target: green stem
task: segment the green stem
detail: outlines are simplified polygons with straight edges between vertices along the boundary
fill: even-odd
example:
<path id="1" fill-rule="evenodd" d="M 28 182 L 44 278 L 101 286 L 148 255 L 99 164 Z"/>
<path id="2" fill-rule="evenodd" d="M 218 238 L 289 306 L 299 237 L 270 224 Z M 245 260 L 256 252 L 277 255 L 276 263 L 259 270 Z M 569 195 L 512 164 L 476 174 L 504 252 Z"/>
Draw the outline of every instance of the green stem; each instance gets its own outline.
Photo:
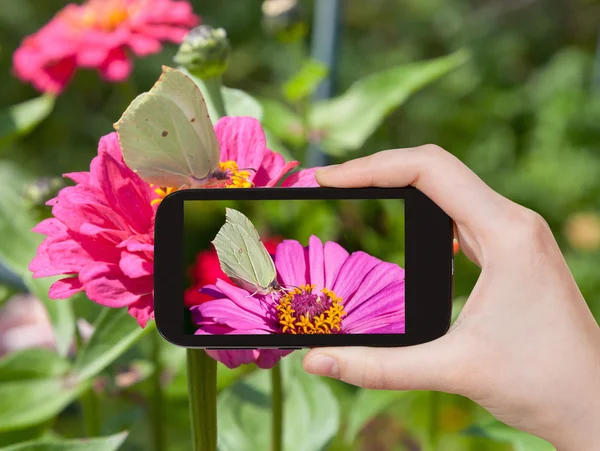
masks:
<path id="1" fill-rule="evenodd" d="M 218 77 L 214 77 L 206 78 L 202 79 L 206 89 L 205 95 L 210 98 L 216 112 L 220 118 L 227 116 L 227 114 L 221 89 L 222 85 L 222 81 L 220 76 Z"/>
<path id="2" fill-rule="evenodd" d="M 429 413 L 429 420 L 427 434 L 427 445 L 425 449 L 429 451 L 435 451 L 438 449 L 439 439 L 439 427 L 438 420 L 439 416 L 440 398 L 440 393 L 433 391 L 429 393 L 430 398 Z"/>
<path id="3" fill-rule="evenodd" d="M 101 427 L 102 421 L 101 417 L 99 400 L 92 385 L 91 387 L 83 392 L 79 399 L 82 409 L 85 432 L 87 437 L 97 437 L 101 435 Z M 75 338 L 78 351 L 83 348 L 84 344 L 78 327 L 76 323 L 75 328 Z"/>
<path id="4" fill-rule="evenodd" d="M 193 449 L 195 451 L 216 451 L 217 447 L 217 364 L 215 360 L 208 356 L 203 349 L 187 349 L 187 373 L 189 394 Z"/>
<path id="5" fill-rule="evenodd" d="M 282 451 L 283 421 L 283 396 L 282 383 L 281 364 L 277 363 L 271 370 L 272 392 L 272 451 Z"/>
<path id="6" fill-rule="evenodd" d="M 165 408 L 165 404 L 161 378 L 163 367 L 160 354 L 160 337 L 158 331 L 154 331 L 151 335 L 151 343 L 152 349 L 151 356 L 154 367 L 154 371 L 151 378 L 152 390 L 150 416 L 154 446 L 155 451 L 162 451 L 166 449 L 166 436 L 164 412 Z"/>

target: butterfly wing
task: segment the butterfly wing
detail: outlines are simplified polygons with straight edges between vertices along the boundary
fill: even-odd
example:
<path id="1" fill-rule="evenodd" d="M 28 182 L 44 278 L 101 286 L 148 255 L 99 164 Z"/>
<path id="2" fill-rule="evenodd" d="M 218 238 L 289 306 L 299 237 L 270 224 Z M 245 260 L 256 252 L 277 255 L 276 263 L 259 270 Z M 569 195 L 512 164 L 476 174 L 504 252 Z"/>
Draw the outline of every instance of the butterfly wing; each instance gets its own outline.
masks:
<path id="1" fill-rule="evenodd" d="M 126 164 L 148 182 L 160 186 L 170 187 L 193 186 L 195 181 L 203 179 L 212 173 L 218 166 L 220 153 L 219 146 L 202 93 L 195 83 L 189 77 L 174 69 L 163 67 L 163 73 L 150 92 L 142 94 L 135 99 L 115 125 Z"/>
<path id="2" fill-rule="evenodd" d="M 239 286 L 251 292 L 265 293 L 269 291 L 269 287 L 276 278 L 276 271 L 274 263 L 264 245 L 260 240 L 260 237 L 254 226 L 248 218 L 237 210 L 226 208 L 226 222 L 219 231 L 213 243 L 217 251 L 222 270 Z"/>

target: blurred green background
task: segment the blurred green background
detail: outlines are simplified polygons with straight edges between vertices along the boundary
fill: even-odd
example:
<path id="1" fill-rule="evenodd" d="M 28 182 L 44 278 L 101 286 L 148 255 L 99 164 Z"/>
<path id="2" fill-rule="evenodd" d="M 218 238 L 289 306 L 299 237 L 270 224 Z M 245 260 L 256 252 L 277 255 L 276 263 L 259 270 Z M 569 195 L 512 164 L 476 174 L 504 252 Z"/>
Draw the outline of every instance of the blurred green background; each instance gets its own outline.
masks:
<path id="1" fill-rule="evenodd" d="M 323 130 L 302 128 L 307 122 L 308 98 L 284 83 L 301 70 L 309 44 L 313 1 L 300 1 L 308 35 L 294 43 L 264 31 L 260 0 L 193 1 L 195 11 L 209 25 L 226 27 L 234 49 L 224 84 L 246 91 L 261 101 L 271 144 L 304 163 L 307 159 L 307 140 L 328 150 L 331 164 L 384 149 L 435 143 L 454 153 L 500 193 L 541 213 L 547 219 L 594 314 L 600 319 L 600 87 L 600 0 L 345 0 L 343 5 L 334 92 L 339 95 L 364 76 L 417 61 L 446 56 L 462 48 L 470 50 L 470 61 L 410 96 L 399 108 L 373 105 L 389 114 L 364 143 L 342 125 L 323 138 Z M 433 441 L 440 450 L 525 450 L 549 449 L 542 443 L 491 422 L 491 417 L 466 399 L 442 394 L 369 392 L 337 382 L 312 378 L 300 373 L 297 352 L 284 365 L 290 379 L 286 441 L 296 443 L 288 449 L 319 449 L 305 438 L 316 433 L 333 450 L 421 450 Z M 101 136 L 112 131 L 112 126 L 136 94 L 149 89 L 159 76 L 161 64 L 170 64 L 177 46 L 166 46 L 162 53 L 137 61 L 130 81 L 114 85 L 104 84 L 93 71 L 80 71 L 56 104 L 53 113 L 29 134 L 0 141 L 0 172 L 5 198 L 21 192 L 21 180 L 87 170 Z M 103 419 L 102 434 L 131 430 L 123 449 L 148 449 L 153 435 L 146 417 L 153 370 L 149 363 L 155 331 L 142 334 L 133 328 L 129 338 L 142 340 L 111 364 L 94 373 Z M 261 449 L 265 439 L 256 424 L 268 421 L 268 406 L 250 402 L 238 384 L 250 384 L 258 393 L 268 393 L 265 372 L 252 373 L 248 367 L 232 372 L 219 367 L 221 393 L 219 416 L 223 449 Z M 56 0 L 3 0 L 0 12 L 0 110 L 39 95 L 11 75 L 11 56 L 23 37 L 42 27 L 67 2 Z M 160 359 L 167 406 L 165 414 L 170 449 L 189 449 L 187 394 L 182 351 L 163 343 Z M 58 416 L 22 422 L 26 429 L 3 427 L 15 418 L 7 395 L 23 386 L 4 384 L 0 367 L 0 446 L 47 433 L 48 426 L 66 437 L 83 436 L 78 404 L 62 403 L 68 407 Z M 478 269 L 461 255 L 457 257 L 455 290 L 457 313 L 477 278 Z M 85 299 L 74 299 L 75 315 L 94 322 L 100 309 Z M 0 300 L 23 288 L 14 280 L 0 284 Z M 19 213 L 3 209 L 0 230 L 6 230 Z M 373 96 L 386 97 L 389 87 L 381 83 Z M 346 135 L 353 145 L 340 146 Z M 365 108 L 365 121 L 374 114 Z M 130 327 L 127 317 L 117 319 Z M 32 255 L 17 257 L 30 261 Z"/>

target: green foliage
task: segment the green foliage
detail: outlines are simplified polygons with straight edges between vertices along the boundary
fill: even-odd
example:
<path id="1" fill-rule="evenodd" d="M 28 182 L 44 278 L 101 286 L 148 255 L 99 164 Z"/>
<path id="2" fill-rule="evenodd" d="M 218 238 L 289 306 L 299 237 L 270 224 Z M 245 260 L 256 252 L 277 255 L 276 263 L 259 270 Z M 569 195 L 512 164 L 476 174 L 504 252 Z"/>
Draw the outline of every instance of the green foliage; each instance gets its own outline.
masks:
<path id="1" fill-rule="evenodd" d="M 348 0 L 345 4 L 333 99 L 315 104 L 309 99 L 325 72 L 311 62 L 301 41 L 281 43 L 259 32 L 261 0 L 192 1 L 205 22 L 226 27 L 232 46 L 231 62 L 224 78 L 223 98 L 228 114 L 262 119 L 270 148 L 306 165 L 309 144 L 323 147 L 331 164 L 384 149 L 437 143 L 455 153 L 495 189 L 547 217 L 577 281 L 594 314 L 600 315 L 600 249 L 576 247 L 566 224 L 577 212 L 600 212 L 600 91 L 592 89 L 594 56 L 597 43 L 597 0 L 516 2 L 457 0 Z M 25 286 L 45 304 L 56 335 L 58 353 L 42 350 L 16 352 L 0 360 L 0 447 L 24 441 L 8 449 L 116 449 L 125 439 L 124 435 L 69 441 L 56 438 L 82 436 L 80 394 L 93 385 L 101 406 L 102 430 L 107 434 L 131 430 L 123 449 L 153 449 L 147 407 L 153 396 L 148 376 L 160 367 L 170 450 L 190 450 L 189 418 L 184 353 L 164 343 L 159 362 L 153 361 L 148 333 L 155 333 L 153 322 L 143 331 L 124 309 L 109 311 L 80 296 L 70 300 L 49 300 L 46 295 L 52 279 L 32 279 L 27 268 L 42 237 L 29 231 L 40 219 L 22 200 L 23 187 L 37 177 L 87 170 L 101 136 L 107 134 L 131 100 L 140 92 L 148 90 L 176 51 L 172 45 L 159 54 L 136 60 L 132 77 L 125 83 L 106 84 L 92 71 L 80 71 L 61 97 L 40 96 L 10 75 L 11 54 L 25 35 L 34 32 L 65 4 L 61 1 L 5 0 L 0 21 L 0 63 L 4 69 L 0 94 L 0 260 L 15 276 L 0 283 L 0 304 Z M 468 400 L 455 396 L 358 390 L 336 381 L 313 378 L 302 373 L 297 354 L 284 360 L 285 449 L 404 450 L 423 448 L 434 437 L 443 451 L 551 450 L 547 443 L 498 423 Z M 393 205 L 373 203 L 362 209 L 344 211 L 341 219 L 323 206 L 293 212 L 307 219 L 295 225 L 288 211 L 263 206 L 272 231 L 306 240 L 316 229 L 322 239 L 340 239 L 348 246 L 403 264 L 403 217 Z M 232 370 L 218 366 L 220 446 L 224 449 L 270 449 L 270 392 L 268 375 L 251 365 Z M 480 271 L 461 254 L 456 258 L 455 315 L 461 310 Z M 96 329 L 90 341 L 72 357 L 75 316 L 94 321 Z M 197 224 L 199 240 L 213 228 L 200 214 Z M 302 28 L 307 29 L 312 2 L 307 2 Z M 376 230 L 397 231 L 387 242 Z M 216 108 L 209 104 L 212 118 Z"/>
<path id="2" fill-rule="evenodd" d="M 50 95 L 44 95 L 13 106 L 4 111 L 0 111 L 0 144 L 21 135 L 27 134 L 49 115 L 52 111 L 55 101 L 55 97 Z"/>
<path id="3" fill-rule="evenodd" d="M 299 364 L 299 360 L 294 355 L 283 361 L 284 425 L 283 448 L 297 451 L 323 450 L 337 432 L 339 425 L 339 411 L 337 401 L 325 383 L 318 378 L 304 373 Z M 264 449 L 269 449 L 270 437 L 270 398 L 269 375 L 262 371 L 252 375 L 221 392 L 218 402 L 219 422 L 219 449 L 224 451 L 233 450 L 238 451 Z"/>
<path id="4" fill-rule="evenodd" d="M 497 441 L 510 443 L 514 448 L 515 451 L 554 451 L 554 447 L 545 441 L 524 432 L 515 430 L 498 421 L 480 425 L 474 425 L 464 432 L 469 435 L 479 436 L 489 438 Z"/>
<path id="5" fill-rule="evenodd" d="M 284 96 L 287 101 L 294 103 L 305 99 L 313 94 L 321 82 L 327 75 L 328 71 L 326 66 L 318 61 L 312 60 L 307 60 L 295 75 L 284 83 L 282 88 Z"/>
<path id="6" fill-rule="evenodd" d="M 43 371 L 26 375 L 18 370 L 24 366 L 20 359 L 13 359 L 7 364 L 3 364 L 3 370 L 14 376 L 9 378 L 4 376 L 0 384 L 0 432 L 16 430 L 35 425 L 50 419 L 62 411 L 66 406 L 80 395 L 89 386 L 87 381 L 79 382 L 68 373 L 55 374 L 55 365 L 48 365 L 48 373 Z M 29 355 L 21 353 L 21 359 L 30 359 Z"/>
<path id="7" fill-rule="evenodd" d="M 366 425 L 370 421 L 376 416 L 386 410 L 391 404 L 400 400 L 406 396 L 408 392 L 396 391 L 374 390 L 359 389 L 354 396 L 349 408 L 349 412 L 345 434 L 345 441 L 350 444 L 355 442 L 359 433 Z"/>
<path id="8" fill-rule="evenodd" d="M 262 121 L 263 113 L 262 106 L 251 96 L 242 90 L 225 87 L 221 87 L 221 94 L 223 98 L 223 102 L 228 116 L 250 116 Z M 211 97 L 207 95 L 208 89 L 205 81 L 193 75 L 184 68 L 180 67 L 178 69 L 186 74 L 195 82 L 202 92 L 212 121 L 217 122 L 219 115 L 215 106 L 211 101 Z"/>
<path id="9" fill-rule="evenodd" d="M 460 51 L 452 55 L 430 61 L 406 64 L 371 75 L 357 82 L 347 91 L 339 97 L 317 103 L 311 111 L 310 120 L 311 126 L 325 135 L 323 145 L 328 152 L 337 155 L 346 150 L 355 150 L 361 147 L 367 139 L 381 124 L 386 116 L 394 109 L 401 105 L 410 95 L 468 61 L 467 51 Z"/>
<path id="10" fill-rule="evenodd" d="M 89 341 L 79 353 L 73 369 L 80 380 L 88 379 L 96 375 L 132 346 L 138 340 L 145 334 L 151 332 L 155 327 L 155 323 L 151 320 L 143 330 L 128 313 L 127 308 L 117 309 L 105 308 L 95 324 L 95 330 Z"/>
<path id="11" fill-rule="evenodd" d="M 71 365 L 68 361 L 51 351 L 43 349 L 28 349 L 10 354 L 0 361 L 0 382 L 4 382 L 24 379 L 35 379 L 49 377 L 59 377 L 66 374 L 69 370 Z"/>
<path id="12" fill-rule="evenodd" d="M 4 448 L 0 448 L 0 451 L 116 451 L 123 443 L 127 437 L 127 433 L 122 433 L 111 436 L 99 438 L 76 440 L 47 440 L 43 439 L 36 441 L 22 443 Z"/>
<path id="13" fill-rule="evenodd" d="M 0 260 L 15 274 L 23 279 L 28 287 L 45 305 L 53 327 L 58 351 L 64 355 L 72 339 L 74 330 L 74 320 L 70 306 L 67 301 L 55 301 L 48 299 L 47 293 L 52 281 L 48 279 L 32 279 L 28 267 L 29 263 L 36 253 L 37 247 L 42 238 L 31 231 L 36 223 L 33 211 L 29 209 L 22 196 L 23 187 L 30 179 L 21 169 L 10 163 L 0 161 L 0 192 L 4 193 L 0 198 L 0 234 L 3 238 L 0 242 Z"/>

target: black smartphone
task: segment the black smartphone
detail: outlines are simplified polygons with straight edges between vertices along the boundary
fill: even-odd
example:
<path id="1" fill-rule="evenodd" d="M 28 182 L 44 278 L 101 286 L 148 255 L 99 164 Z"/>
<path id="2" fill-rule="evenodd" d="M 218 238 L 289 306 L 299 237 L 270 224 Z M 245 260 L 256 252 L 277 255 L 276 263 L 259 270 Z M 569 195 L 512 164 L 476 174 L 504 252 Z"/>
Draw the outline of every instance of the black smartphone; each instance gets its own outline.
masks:
<path id="1" fill-rule="evenodd" d="M 289 349 L 323 346 L 407 346 L 434 340 L 448 331 L 451 315 L 453 279 L 453 229 L 451 219 L 429 198 L 415 188 L 248 188 L 181 190 L 166 197 L 157 210 L 155 230 L 155 317 L 158 330 L 169 341 L 179 346 L 214 349 L 283 348 Z"/>

